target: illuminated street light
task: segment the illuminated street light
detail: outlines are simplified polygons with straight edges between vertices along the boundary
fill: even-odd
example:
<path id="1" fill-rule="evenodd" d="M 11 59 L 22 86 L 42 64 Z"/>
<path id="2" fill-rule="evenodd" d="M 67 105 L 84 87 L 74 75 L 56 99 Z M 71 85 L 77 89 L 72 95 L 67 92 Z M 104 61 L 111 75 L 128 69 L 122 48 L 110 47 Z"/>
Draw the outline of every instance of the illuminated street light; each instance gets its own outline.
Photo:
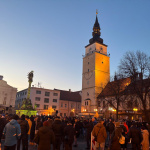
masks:
<path id="1" fill-rule="evenodd" d="M 134 109 L 132 110 L 137 112 L 139 110 L 136 108 L 132 108 Z"/>
<path id="2" fill-rule="evenodd" d="M 97 109 L 94 109 L 95 112 L 97 112 Z"/>

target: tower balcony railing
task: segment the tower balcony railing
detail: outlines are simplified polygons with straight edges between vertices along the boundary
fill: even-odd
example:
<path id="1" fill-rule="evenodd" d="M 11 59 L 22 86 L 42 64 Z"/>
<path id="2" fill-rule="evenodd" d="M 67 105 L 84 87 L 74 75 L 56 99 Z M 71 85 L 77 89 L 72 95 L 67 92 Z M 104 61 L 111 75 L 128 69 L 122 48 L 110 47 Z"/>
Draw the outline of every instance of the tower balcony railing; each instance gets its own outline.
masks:
<path id="1" fill-rule="evenodd" d="M 92 50 L 94 51 L 91 51 L 88 53 L 84 55 L 82 55 L 83 58 L 92 54 L 96 52 L 106 56 L 110 57 L 110 54 L 106 54 L 97 50 Z"/>

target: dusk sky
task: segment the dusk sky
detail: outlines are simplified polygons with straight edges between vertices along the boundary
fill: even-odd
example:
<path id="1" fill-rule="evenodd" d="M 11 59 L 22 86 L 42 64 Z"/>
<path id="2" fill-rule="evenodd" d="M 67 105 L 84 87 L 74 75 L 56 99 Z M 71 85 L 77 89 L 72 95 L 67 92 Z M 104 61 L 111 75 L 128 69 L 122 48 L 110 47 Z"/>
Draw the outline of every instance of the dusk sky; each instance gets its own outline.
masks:
<path id="1" fill-rule="evenodd" d="M 128 51 L 134 51 L 141 50 L 150 56 L 150 0 L 70 0 L 4 0 L 0 2 L 0 75 L 4 75 L 4 80 L 10 85 L 20 90 L 27 88 L 28 84 L 27 74 L 32 70 L 34 71 L 33 85 L 37 85 L 39 81 L 42 87 L 50 89 L 58 88 L 57 89 L 77 91 L 82 89 L 82 57 L 85 53 L 85 46 L 89 44 L 89 40 L 92 36 L 92 30 L 96 17 L 96 9 L 98 9 L 98 19 L 101 29 L 101 37 L 104 41 L 104 44 L 108 45 L 107 49 L 110 54 L 110 74 L 113 76 L 124 54 Z"/>

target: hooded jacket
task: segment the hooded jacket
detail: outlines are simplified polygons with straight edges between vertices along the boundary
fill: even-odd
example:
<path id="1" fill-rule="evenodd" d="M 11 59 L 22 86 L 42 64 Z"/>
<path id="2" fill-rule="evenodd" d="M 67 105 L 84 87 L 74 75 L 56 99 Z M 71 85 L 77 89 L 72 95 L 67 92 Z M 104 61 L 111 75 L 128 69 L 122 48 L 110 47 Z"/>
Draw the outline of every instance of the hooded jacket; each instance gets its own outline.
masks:
<path id="1" fill-rule="evenodd" d="M 50 150 L 51 148 L 51 144 L 54 144 L 55 140 L 54 132 L 46 126 L 44 126 L 40 128 L 39 129 L 36 135 L 35 136 L 34 140 L 38 145 L 38 150 Z"/>
<path id="2" fill-rule="evenodd" d="M 16 120 L 12 119 L 9 123 L 7 123 L 4 129 L 3 133 L 5 136 L 5 141 L 4 145 L 7 146 L 12 146 L 16 144 L 17 144 L 17 140 L 19 139 L 21 135 L 21 131 L 20 126 Z"/>
<path id="3" fill-rule="evenodd" d="M 143 130 L 142 133 L 143 137 L 143 141 L 141 142 L 142 146 L 142 150 L 149 150 L 149 134 L 148 130 Z"/>
<path id="4" fill-rule="evenodd" d="M 97 136 L 97 142 L 100 143 L 105 143 L 105 141 L 107 137 L 106 129 L 105 128 L 103 124 L 99 123 L 97 123 L 94 127 L 92 133 L 92 134 L 94 137 Z"/>

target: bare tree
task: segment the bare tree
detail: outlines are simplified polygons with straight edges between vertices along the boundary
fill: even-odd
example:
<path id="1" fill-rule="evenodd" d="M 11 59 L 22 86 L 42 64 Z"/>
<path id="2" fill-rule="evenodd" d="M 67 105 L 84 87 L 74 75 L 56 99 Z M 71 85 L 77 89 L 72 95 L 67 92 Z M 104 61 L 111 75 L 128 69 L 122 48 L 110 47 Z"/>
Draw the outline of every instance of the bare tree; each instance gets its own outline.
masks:
<path id="1" fill-rule="evenodd" d="M 127 52 L 124 56 L 120 63 L 119 68 L 120 71 L 126 76 L 130 76 L 132 77 L 132 81 L 130 85 L 127 89 L 128 94 L 133 94 L 137 96 L 139 100 L 142 105 L 142 110 L 145 117 L 146 121 L 150 121 L 149 114 L 149 107 L 147 107 L 148 101 L 148 95 L 150 91 L 150 57 L 144 53 L 140 51 L 136 51 L 138 52 Z"/>
<path id="2" fill-rule="evenodd" d="M 102 91 L 99 95 L 98 98 L 98 100 L 101 104 L 104 100 L 106 102 L 105 106 L 110 106 L 114 108 L 116 111 L 116 119 L 118 119 L 118 115 L 119 107 L 124 107 L 126 104 L 127 99 L 128 95 L 124 94 L 124 92 L 127 86 L 130 84 L 131 80 L 130 78 L 123 78 L 121 79 L 122 76 L 118 75 L 115 75 L 114 80 L 115 81 L 110 81 Z"/>

